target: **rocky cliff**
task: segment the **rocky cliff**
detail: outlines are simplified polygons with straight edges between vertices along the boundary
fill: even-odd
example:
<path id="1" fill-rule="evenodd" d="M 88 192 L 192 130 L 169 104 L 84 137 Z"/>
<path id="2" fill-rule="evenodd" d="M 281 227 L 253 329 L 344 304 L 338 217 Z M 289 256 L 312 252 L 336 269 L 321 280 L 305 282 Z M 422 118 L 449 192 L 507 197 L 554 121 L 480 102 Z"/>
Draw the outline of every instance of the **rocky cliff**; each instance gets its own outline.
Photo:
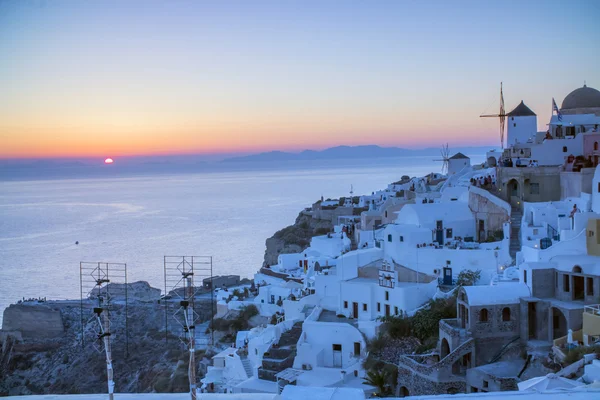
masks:
<path id="1" fill-rule="evenodd" d="M 316 219 L 311 216 L 301 212 L 296 219 L 295 223 L 278 231 L 271 237 L 266 240 L 266 249 L 264 259 L 264 265 L 276 265 L 279 254 L 298 253 L 308 247 L 313 236 L 322 235 L 333 230 L 333 226 L 330 220 L 326 220 Z"/>
<path id="2" fill-rule="evenodd" d="M 56 394 L 75 393 L 101 393 L 106 391 L 106 363 L 102 345 L 97 336 L 97 322 L 91 309 L 98 303 L 92 300 L 84 300 L 83 314 L 78 300 L 49 302 L 41 304 L 25 303 L 8 307 L 4 314 L 3 328 L 0 332 L 0 395 Z M 111 306 L 110 313 L 116 392 L 184 392 L 189 389 L 187 375 L 187 352 L 177 336 L 181 327 L 172 319 L 173 309 L 168 311 L 169 330 L 165 333 L 165 306 L 147 296 L 161 292 L 145 284 L 132 284 L 130 301 L 127 307 L 127 324 L 125 324 L 125 302 L 115 301 Z M 206 321 L 215 307 L 210 305 L 210 300 L 202 301 L 197 300 L 194 309 L 200 316 L 200 321 Z M 203 357 L 203 353 L 197 353 L 198 363 Z"/>
<path id="3" fill-rule="evenodd" d="M 31 304 L 27 303 L 11 305 L 3 312 L 3 323 L 2 330 L 5 332 L 13 332 L 23 339 L 49 339 L 61 337 L 64 333 L 64 327 L 60 308 L 48 306 L 48 303 L 35 303 Z"/>

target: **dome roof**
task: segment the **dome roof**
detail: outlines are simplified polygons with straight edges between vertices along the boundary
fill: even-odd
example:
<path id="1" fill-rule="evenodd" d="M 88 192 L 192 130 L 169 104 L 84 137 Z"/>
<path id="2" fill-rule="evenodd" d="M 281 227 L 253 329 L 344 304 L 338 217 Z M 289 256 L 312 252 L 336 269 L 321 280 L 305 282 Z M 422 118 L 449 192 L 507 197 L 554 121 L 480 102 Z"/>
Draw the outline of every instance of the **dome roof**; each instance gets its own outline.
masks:
<path id="1" fill-rule="evenodd" d="M 573 91 L 565 97 L 562 104 L 561 109 L 565 109 L 592 108 L 600 108 L 600 91 L 590 87 L 587 87 L 584 83 L 584 86 Z"/>

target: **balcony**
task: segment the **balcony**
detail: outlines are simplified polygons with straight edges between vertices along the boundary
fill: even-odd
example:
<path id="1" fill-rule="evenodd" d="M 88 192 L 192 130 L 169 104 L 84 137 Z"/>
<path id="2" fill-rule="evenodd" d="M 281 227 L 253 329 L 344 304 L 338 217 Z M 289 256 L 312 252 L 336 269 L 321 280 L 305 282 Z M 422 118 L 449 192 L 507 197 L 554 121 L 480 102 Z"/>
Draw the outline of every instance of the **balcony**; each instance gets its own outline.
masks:
<path id="1" fill-rule="evenodd" d="M 596 316 L 600 316 L 600 304 L 595 304 L 597 305 L 592 305 L 584 306 L 584 313 L 588 313 Z"/>
<path id="2" fill-rule="evenodd" d="M 584 306 L 583 323 L 583 344 L 587 346 L 587 345 L 591 345 L 600 344 L 600 304 Z"/>

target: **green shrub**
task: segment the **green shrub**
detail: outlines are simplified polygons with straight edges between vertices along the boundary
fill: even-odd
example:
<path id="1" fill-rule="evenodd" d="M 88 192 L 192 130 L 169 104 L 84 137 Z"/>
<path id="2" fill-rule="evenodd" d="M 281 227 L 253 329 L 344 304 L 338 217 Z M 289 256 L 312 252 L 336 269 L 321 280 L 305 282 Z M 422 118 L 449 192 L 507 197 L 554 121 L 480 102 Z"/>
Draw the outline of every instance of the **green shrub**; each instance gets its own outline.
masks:
<path id="1" fill-rule="evenodd" d="M 437 336 L 439 329 L 439 321 L 442 319 L 456 318 L 456 305 L 453 297 L 449 299 L 445 299 L 431 300 L 428 307 L 420 310 L 411 318 L 412 324 L 413 334 L 422 341 L 424 341 L 431 337 Z"/>
<path id="2" fill-rule="evenodd" d="M 314 235 L 316 236 L 320 236 L 325 235 L 330 232 L 330 229 L 326 227 L 319 227 L 321 228 L 316 228 L 314 231 Z"/>
<path id="3" fill-rule="evenodd" d="M 427 353 L 433 350 L 437 347 L 438 337 L 436 336 L 434 337 L 430 337 L 424 340 L 422 344 L 418 346 L 415 350 L 416 353 L 419 354 Z"/>
<path id="4" fill-rule="evenodd" d="M 214 318 L 211 324 L 211 328 L 216 331 L 226 331 L 230 330 L 231 322 L 232 321 L 221 318 Z"/>
<path id="5" fill-rule="evenodd" d="M 253 317 L 259 314 L 259 311 L 256 305 L 251 304 L 242 308 L 240 311 L 240 313 L 238 318 L 242 318 L 246 320 L 248 320 Z"/>
<path id="6" fill-rule="evenodd" d="M 568 350 L 564 362 L 565 365 L 569 365 L 583 358 L 584 355 L 587 354 L 596 353 L 596 357 L 600 356 L 600 345 L 593 346 L 578 347 L 572 350 Z"/>
<path id="7" fill-rule="evenodd" d="M 413 332 L 412 322 L 411 319 L 400 317 L 393 316 L 382 318 L 385 324 L 385 328 L 387 333 L 390 337 L 395 339 L 400 338 L 412 336 Z"/>

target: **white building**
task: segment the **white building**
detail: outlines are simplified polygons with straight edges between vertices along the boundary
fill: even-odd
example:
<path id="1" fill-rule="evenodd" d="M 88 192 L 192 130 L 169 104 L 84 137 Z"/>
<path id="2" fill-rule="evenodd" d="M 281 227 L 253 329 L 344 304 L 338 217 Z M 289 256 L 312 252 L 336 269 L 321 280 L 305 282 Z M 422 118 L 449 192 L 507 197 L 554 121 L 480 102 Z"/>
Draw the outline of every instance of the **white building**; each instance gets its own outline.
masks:
<path id="1" fill-rule="evenodd" d="M 379 265 L 361 268 L 358 277 L 341 282 L 339 313 L 359 321 L 372 321 L 380 317 L 396 315 L 409 315 L 432 298 L 436 292 L 438 284 L 436 277 L 420 274 L 397 265 L 391 261 L 382 261 Z M 368 332 L 371 337 L 373 332 Z"/>
<path id="2" fill-rule="evenodd" d="M 522 102 L 513 110 L 507 114 L 507 148 L 503 154 L 503 158 L 512 158 L 514 163 L 518 157 L 523 165 L 528 165 L 529 160 L 535 160 L 538 166 L 556 166 L 563 165 L 569 156 L 583 156 L 597 165 L 600 158 L 600 130 L 600 92 L 585 85 L 575 90 L 564 98 L 560 111 L 560 115 L 553 115 L 550 119 L 547 132 L 537 132 L 537 123 L 535 113 Z"/>
<path id="3" fill-rule="evenodd" d="M 535 113 L 521 101 L 520 104 L 507 114 L 507 143 L 509 146 L 519 143 L 526 143 L 532 141 L 537 131 L 537 117 Z"/>
<path id="4" fill-rule="evenodd" d="M 448 159 L 448 176 L 454 175 L 458 173 L 464 169 L 470 167 L 470 158 L 459 152 L 454 155 Z"/>
<path id="5" fill-rule="evenodd" d="M 397 223 L 402 224 L 413 225 L 430 230 L 432 236 L 431 239 L 441 245 L 458 237 L 465 238 L 469 237 L 474 238 L 476 233 L 474 216 L 467 203 L 459 201 L 454 202 L 434 203 L 422 204 L 424 203 L 409 204 L 404 206 L 398 213 Z"/>
<path id="6" fill-rule="evenodd" d="M 286 282 L 282 282 L 278 285 L 274 284 L 259 287 L 259 293 L 254 300 L 256 303 L 269 304 L 282 304 L 283 300 L 289 299 L 291 297 L 299 297 L 304 286 L 297 282 L 291 280 Z"/>
<path id="7" fill-rule="evenodd" d="M 307 370 L 320 367 L 345 369 L 354 368 L 364 377 L 364 371 L 360 363 L 366 356 L 366 342 L 364 336 L 356 327 L 356 323 L 345 318 L 338 318 L 335 312 L 324 310 L 320 307 L 316 307 L 309 317 L 305 319 L 302 327 L 303 331 L 297 345 L 297 353 L 294 363 L 294 368 Z"/>

